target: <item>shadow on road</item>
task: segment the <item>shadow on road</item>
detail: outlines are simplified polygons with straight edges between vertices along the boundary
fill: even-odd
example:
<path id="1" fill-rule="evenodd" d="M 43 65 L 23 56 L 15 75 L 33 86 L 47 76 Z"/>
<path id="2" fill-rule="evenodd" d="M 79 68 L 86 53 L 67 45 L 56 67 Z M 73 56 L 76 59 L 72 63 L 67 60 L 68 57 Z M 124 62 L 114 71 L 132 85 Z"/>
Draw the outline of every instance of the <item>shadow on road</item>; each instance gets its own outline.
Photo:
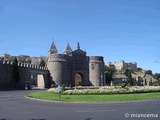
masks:
<path id="1" fill-rule="evenodd" d="M 92 118 L 88 118 L 85 120 L 92 120 Z"/>
<path id="2" fill-rule="evenodd" d="M 2 118 L 4 119 L 0 119 L 1 120 L 13 120 L 10 118 Z M 30 119 L 33 120 L 48 120 L 46 119 Z M 92 118 L 87 118 L 84 120 L 92 120 Z"/>

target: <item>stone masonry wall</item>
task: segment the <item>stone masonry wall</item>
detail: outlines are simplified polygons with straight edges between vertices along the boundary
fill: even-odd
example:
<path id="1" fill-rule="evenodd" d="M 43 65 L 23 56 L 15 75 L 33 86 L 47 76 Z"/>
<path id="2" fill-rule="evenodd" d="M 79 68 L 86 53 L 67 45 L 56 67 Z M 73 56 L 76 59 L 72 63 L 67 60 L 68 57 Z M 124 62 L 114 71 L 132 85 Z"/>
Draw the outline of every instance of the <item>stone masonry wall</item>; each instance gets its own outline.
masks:
<path id="1" fill-rule="evenodd" d="M 4 62 L 6 63 L 1 63 L 0 66 L 0 90 L 5 90 L 20 89 L 25 89 L 25 83 L 26 81 L 30 81 L 31 79 L 31 69 L 33 70 L 35 69 L 36 71 L 41 70 L 45 71 L 43 72 L 47 74 L 48 72 L 49 71 L 45 68 L 39 68 L 35 66 L 33 66 L 29 64 L 18 64 L 19 68 L 19 78 L 20 78 L 18 83 L 15 82 L 12 76 L 13 76 L 13 72 L 12 71 L 13 67 L 12 63 L 8 62 Z"/>
<path id="2" fill-rule="evenodd" d="M 103 57 L 96 56 L 92 56 L 91 58 L 90 56 L 89 67 L 89 73 L 90 71 L 89 76 L 90 80 L 92 84 L 92 85 L 97 86 L 105 85 L 104 78 L 104 66 Z"/>

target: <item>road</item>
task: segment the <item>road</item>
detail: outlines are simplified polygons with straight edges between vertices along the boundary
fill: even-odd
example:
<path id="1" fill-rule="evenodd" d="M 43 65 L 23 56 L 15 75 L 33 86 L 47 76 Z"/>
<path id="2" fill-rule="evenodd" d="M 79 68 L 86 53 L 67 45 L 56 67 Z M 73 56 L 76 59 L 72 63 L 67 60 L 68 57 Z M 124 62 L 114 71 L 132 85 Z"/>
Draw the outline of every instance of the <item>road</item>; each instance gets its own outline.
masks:
<path id="1" fill-rule="evenodd" d="M 0 120 L 137 120 L 160 120 L 160 100 L 144 101 L 121 102 L 99 103 L 70 103 L 54 102 L 50 102 L 34 100 L 29 99 L 24 97 L 24 95 L 30 92 L 36 92 L 36 90 L 32 90 L 30 91 L 0 91 Z M 156 116 L 145 117 L 149 114 L 153 114 Z M 139 117 L 138 114 L 144 114 L 144 116 Z M 138 116 L 132 116 L 131 118 L 131 114 L 135 114 Z M 159 115 L 158 117 L 155 115 Z M 126 115 L 127 117 L 124 116 Z"/>

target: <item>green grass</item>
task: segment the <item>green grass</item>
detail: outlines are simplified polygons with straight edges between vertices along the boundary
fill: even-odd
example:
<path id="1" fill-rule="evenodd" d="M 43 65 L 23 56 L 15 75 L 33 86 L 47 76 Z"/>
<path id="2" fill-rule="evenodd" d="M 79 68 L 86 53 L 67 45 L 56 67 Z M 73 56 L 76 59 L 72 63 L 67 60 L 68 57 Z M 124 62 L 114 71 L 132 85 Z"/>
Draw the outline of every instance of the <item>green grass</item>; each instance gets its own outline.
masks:
<path id="1" fill-rule="evenodd" d="M 27 97 L 39 99 L 46 100 L 56 101 L 73 102 L 107 102 L 120 101 L 124 101 L 141 100 L 147 100 L 156 99 L 160 99 L 160 92 L 145 93 L 129 94 L 116 94 L 100 95 L 61 95 L 61 98 L 59 98 L 59 95 L 51 92 L 34 92 L 36 93 L 31 93 L 26 95 Z"/>

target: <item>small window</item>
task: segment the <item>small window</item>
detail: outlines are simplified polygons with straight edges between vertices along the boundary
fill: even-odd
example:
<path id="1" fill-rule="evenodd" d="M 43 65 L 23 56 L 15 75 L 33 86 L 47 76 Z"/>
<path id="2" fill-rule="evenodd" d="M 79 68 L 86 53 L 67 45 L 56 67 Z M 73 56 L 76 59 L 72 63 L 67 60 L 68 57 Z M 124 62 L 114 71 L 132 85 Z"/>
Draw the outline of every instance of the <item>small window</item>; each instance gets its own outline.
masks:
<path id="1" fill-rule="evenodd" d="M 91 64 L 91 69 L 94 69 L 94 64 Z"/>

